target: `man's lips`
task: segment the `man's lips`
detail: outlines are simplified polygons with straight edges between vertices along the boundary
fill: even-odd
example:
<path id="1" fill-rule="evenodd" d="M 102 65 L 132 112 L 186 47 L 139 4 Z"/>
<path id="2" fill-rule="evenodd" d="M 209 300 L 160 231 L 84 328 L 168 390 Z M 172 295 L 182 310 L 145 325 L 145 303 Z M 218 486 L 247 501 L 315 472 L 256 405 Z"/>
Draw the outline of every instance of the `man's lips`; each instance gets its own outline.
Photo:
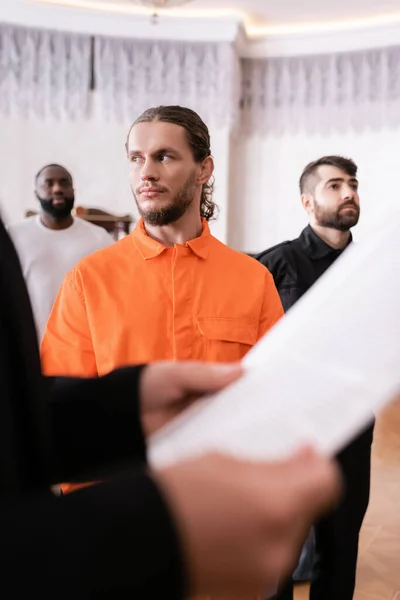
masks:
<path id="1" fill-rule="evenodd" d="M 141 195 L 145 197 L 152 198 L 160 194 L 164 193 L 164 190 L 154 187 L 144 187 L 139 190 L 140 195 Z"/>
<path id="2" fill-rule="evenodd" d="M 340 210 L 351 210 L 356 211 L 358 210 L 356 206 L 354 205 L 346 205 L 342 206 Z"/>

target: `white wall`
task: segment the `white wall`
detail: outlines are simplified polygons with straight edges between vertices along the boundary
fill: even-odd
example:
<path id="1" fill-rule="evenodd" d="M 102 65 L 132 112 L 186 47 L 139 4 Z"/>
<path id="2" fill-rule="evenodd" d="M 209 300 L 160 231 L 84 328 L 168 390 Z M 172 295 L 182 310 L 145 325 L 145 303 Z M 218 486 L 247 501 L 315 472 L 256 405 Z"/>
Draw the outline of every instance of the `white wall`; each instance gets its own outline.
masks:
<path id="1" fill-rule="evenodd" d="M 351 157 L 359 164 L 360 193 L 362 204 L 362 215 L 360 223 L 355 230 L 355 238 L 360 238 L 374 220 L 374 211 L 381 211 L 400 201 L 398 186 L 400 171 L 400 130 L 374 132 L 338 134 L 327 137 L 302 135 L 294 136 L 287 135 L 280 138 L 230 136 L 226 130 L 211 130 L 212 149 L 216 164 L 216 178 L 215 199 L 221 209 L 220 217 L 212 227 L 214 234 L 235 248 L 248 252 L 258 252 L 282 240 L 297 236 L 306 222 L 300 203 L 297 184 L 299 176 L 306 163 L 325 154 L 340 153 Z M 129 188 L 127 165 L 124 150 L 127 125 L 100 121 L 93 116 L 83 122 L 45 122 L 34 119 L 25 120 L 0 118 L 0 151 L 2 159 L 0 163 L 0 207 L 3 218 L 7 224 L 24 218 L 25 211 L 37 207 L 33 193 L 33 177 L 45 163 L 58 162 L 65 165 L 72 173 L 75 179 L 77 204 L 102 208 L 117 214 L 136 214 L 135 205 Z"/>
<path id="2" fill-rule="evenodd" d="M 399 180 L 400 176 L 400 130 L 386 130 L 379 132 L 368 131 L 362 134 L 348 133 L 339 133 L 328 136 L 287 135 L 280 138 L 256 137 L 234 141 L 235 152 L 231 172 L 231 198 L 228 241 L 230 245 L 246 252 L 258 252 L 278 242 L 297 236 L 306 223 L 306 218 L 300 203 L 298 180 L 304 166 L 310 161 L 327 154 L 340 154 L 353 158 L 359 167 L 360 193 L 362 212 L 359 225 L 354 229 L 354 239 L 360 239 L 374 223 L 374 213 L 384 211 L 393 204 L 398 206 L 400 202 Z"/>
<path id="3" fill-rule="evenodd" d="M 37 208 L 37 201 L 33 194 L 34 184 L 34 176 L 41 167 L 49 163 L 60 163 L 70 170 L 74 178 L 76 195 L 76 204 L 103 208 L 119 214 L 134 213 L 134 203 L 129 190 L 127 165 L 124 153 L 124 146 L 127 130 L 123 125 L 100 122 L 92 118 L 81 122 L 63 121 L 44 121 L 34 118 L 25 119 L 0 117 L 0 149 L 2 160 L 0 183 L 0 197 L 2 216 L 6 222 L 15 222 L 23 218 L 26 210 Z"/>
<path id="4" fill-rule="evenodd" d="M 34 176 L 41 167 L 49 163 L 59 163 L 65 166 L 74 176 L 76 199 L 76 205 L 80 205 L 101 208 L 116 214 L 130 214 L 137 217 L 136 207 L 129 187 L 127 162 L 124 147 L 129 124 L 107 123 L 96 118 L 94 109 L 92 116 L 81 122 L 61 121 L 53 122 L 30 118 L 25 120 L 0 117 L 0 209 L 3 220 L 8 224 L 22 220 L 27 210 L 38 208 L 34 192 Z M 212 133 L 212 151 L 215 156 L 216 176 L 215 200 L 221 208 L 221 216 L 212 227 L 215 234 L 226 242 L 227 230 L 227 214 L 229 150 L 229 135 L 227 130 L 218 130 Z"/>

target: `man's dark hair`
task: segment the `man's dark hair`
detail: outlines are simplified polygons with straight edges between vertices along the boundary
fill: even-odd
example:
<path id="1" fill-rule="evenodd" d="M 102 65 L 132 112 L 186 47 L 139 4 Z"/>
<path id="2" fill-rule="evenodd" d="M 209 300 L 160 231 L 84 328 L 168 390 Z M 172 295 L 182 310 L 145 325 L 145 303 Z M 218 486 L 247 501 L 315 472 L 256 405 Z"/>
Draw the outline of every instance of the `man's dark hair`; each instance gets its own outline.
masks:
<path id="1" fill-rule="evenodd" d="M 210 141 L 210 136 L 207 126 L 196 112 L 188 108 L 177 105 L 175 106 L 163 106 L 153 107 L 146 110 L 137 118 L 132 127 L 139 123 L 147 123 L 158 121 L 170 123 L 178 125 L 182 127 L 186 130 L 187 139 L 192 151 L 195 162 L 199 163 L 209 156 L 211 156 Z M 200 208 L 200 215 L 208 221 L 216 217 L 218 207 L 212 200 L 214 181 L 213 176 L 207 183 L 203 184 L 202 189 Z"/>
<path id="2" fill-rule="evenodd" d="M 55 168 L 60 168 L 64 170 L 68 174 L 70 178 L 72 183 L 73 183 L 73 179 L 71 173 L 63 166 L 59 164 L 53 163 L 52 164 L 48 164 L 42 167 L 38 172 L 35 177 L 35 184 L 37 184 L 39 178 L 42 174 L 45 169 L 54 167 Z"/>
<path id="3" fill-rule="evenodd" d="M 322 166 L 332 166 L 341 170 L 351 177 L 356 177 L 358 168 L 354 161 L 348 158 L 332 155 L 334 156 L 325 156 L 308 164 L 303 171 L 299 183 L 301 194 L 314 191 L 315 185 L 311 185 L 311 180 L 316 177 L 318 168 Z"/>

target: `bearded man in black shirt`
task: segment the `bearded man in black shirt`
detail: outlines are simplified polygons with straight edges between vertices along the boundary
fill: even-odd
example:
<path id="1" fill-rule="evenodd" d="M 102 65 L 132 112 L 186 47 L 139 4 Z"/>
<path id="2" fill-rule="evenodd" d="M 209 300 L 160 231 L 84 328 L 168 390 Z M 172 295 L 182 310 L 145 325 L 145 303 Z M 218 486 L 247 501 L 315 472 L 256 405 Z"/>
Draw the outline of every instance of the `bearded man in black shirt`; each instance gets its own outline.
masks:
<path id="1" fill-rule="evenodd" d="M 360 212 L 357 173 L 357 166 L 352 160 L 339 156 L 326 156 L 306 166 L 300 178 L 300 190 L 302 204 L 308 215 L 309 223 L 297 239 L 281 243 L 263 252 L 256 257 L 272 274 L 285 311 L 289 310 L 325 272 L 352 242 L 351 228 L 358 223 Z M 373 417 L 371 414 L 371 425 L 337 456 L 344 478 L 346 492 L 340 507 L 314 526 L 315 547 L 310 547 L 308 559 L 312 551 L 314 564 L 311 579 L 310 600 L 352 600 L 354 595 L 358 550 L 359 533 L 369 503 L 371 448 L 373 433 Z M 283 584 L 275 600 L 293 600 L 293 580 Z"/>

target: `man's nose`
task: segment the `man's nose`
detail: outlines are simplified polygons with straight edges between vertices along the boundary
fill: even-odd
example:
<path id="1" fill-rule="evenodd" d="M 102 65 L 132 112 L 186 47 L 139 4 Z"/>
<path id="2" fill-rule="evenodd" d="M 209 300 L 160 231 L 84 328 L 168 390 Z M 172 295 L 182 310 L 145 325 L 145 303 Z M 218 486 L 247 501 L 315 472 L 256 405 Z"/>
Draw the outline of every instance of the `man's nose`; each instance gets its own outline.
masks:
<path id="1" fill-rule="evenodd" d="M 150 180 L 157 180 L 159 179 L 159 175 L 158 170 L 154 162 L 155 161 L 146 160 L 143 165 L 142 168 L 141 174 L 141 178 L 143 181 Z"/>
<path id="2" fill-rule="evenodd" d="M 343 190 L 342 197 L 343 195 L 343 200 L 350 199 L 354 199 L 356 191 L 351 187 L 347 185 L 345 185 L 344 187 L 343 185 Z"/>
<path id="3" fill-rule="evenodd" d="M 58 183 L 54 183 L 52 187 L 52 194 L 55 195 L 63 195 L 64 193 L 63 187 Z"/>

